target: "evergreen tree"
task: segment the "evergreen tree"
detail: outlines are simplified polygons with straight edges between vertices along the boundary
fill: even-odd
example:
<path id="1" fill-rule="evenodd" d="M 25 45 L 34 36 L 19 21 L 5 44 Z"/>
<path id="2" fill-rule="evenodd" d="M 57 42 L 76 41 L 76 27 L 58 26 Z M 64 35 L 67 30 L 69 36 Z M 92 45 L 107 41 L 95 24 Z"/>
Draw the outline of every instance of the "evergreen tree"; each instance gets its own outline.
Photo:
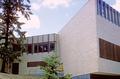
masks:
<path id="1" fill-rule="evenodd" d="M 19 61 L 19 58 L 22 54 L 24 50 L 24 44 L 23 42 L 25 38 L 25 32 L 21 31 L 21 25 L 25 23 L 22 23 L 18 21 L 19 17 L 18 12 L 19 12 L 24 16 L 25 16 L 26 19 L 30 19 L 29 15 L 32 14 L 30 8 L 30 1 L 28 0 L 0 0 L 0 59 L 2 59 L 3 63 L 2 62 L 2 67 L 1 72 L 5 72 L 5 64 L 7 64 L 7 67 L 8 71 L 11 64 L 12 63 L 13 63 L 16 58 L 16 60 L 18 59 Z M 9 71 L 6 72 L 9 73 Z"/>

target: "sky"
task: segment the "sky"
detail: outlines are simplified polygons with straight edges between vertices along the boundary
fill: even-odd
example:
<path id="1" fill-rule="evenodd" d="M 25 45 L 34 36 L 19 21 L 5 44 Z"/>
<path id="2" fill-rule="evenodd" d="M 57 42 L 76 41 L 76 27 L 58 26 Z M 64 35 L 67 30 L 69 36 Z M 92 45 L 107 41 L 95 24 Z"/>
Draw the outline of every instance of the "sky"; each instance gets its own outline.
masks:
<path id="1" fill-rule="evenodd" d="M 22 26 L 22 30 L 27 31 L 26 36 L 32 36 L 46 34 L 54 33 L 58 33 L 69 21 L 80 9 L 88 0 L 30 0 L 31 2 L 31 8 L 33 15 L 30 16 L 31 18 L 32 19 L 27 21 L 27 20 L 21 16 L 20 21 L 24 21 L 26 23 Z M 103 0 L 107 3 L 111 5 L 111 6 L 119 11 L 120 11 L 120 0 Z"/>

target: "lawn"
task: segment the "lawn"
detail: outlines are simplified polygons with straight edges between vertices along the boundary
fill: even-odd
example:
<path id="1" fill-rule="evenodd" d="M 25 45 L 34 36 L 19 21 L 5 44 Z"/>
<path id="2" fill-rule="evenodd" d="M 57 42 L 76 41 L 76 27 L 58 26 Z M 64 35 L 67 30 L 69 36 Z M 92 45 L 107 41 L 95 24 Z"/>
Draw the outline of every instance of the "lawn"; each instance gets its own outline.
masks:
<path id="1" fill-rule="evenodd" d="M 41 78 L 37 76 L 33 76 L 23 75 L 16 75 L 8 74 L 0 73 L 0 79 L 39 79 Z"/>

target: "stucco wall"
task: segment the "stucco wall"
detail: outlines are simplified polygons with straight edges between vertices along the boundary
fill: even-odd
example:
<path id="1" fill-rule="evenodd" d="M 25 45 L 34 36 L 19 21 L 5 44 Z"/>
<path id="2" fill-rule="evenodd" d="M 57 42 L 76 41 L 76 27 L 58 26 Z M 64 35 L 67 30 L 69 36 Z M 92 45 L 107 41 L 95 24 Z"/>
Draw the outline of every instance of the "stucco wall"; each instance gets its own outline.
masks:
<path id="1" fill-rule="evenodd" d="M 98 38 L 101 38 L 115 44 L 120 46 L 120 27 L 114 24 L 100 16 L 97 15 L 97 30 Z M 99 58 L 99 72 L 103 72 L 116 74 L 120 74 L 120 67 L 119 69 L 120 65 L 120 62 L 118 62 L 114 61 L 101 58 Z"/>
<path id="2" fill-rule="evenodd" d="M 59 32 L 60 48 L 60 52 L 61 56 L 64 66 L 65 73 L 69 73 L 73 74 L 73 76 L 79 75 L 86 74 L 99 71 L 98 70 L 98 51 L 97 42 L 96 25 L 96 0 L 89 0 L 80 10 L 69 22 L 67 25 L 65 25 L 63 29 Z"/>

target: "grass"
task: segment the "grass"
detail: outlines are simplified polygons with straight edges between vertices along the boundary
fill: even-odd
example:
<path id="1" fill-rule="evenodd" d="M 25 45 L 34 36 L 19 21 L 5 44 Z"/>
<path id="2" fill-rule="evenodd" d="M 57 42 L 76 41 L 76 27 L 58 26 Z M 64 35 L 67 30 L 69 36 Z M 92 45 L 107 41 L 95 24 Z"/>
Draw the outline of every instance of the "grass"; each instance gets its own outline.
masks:
<path id="1" fill-rule="evenodd" d="M 0 79 L 40 79 L 40 77 L 36 76 L 23 75 L 16 75 L 8 74 L 0 73 Z"/>

